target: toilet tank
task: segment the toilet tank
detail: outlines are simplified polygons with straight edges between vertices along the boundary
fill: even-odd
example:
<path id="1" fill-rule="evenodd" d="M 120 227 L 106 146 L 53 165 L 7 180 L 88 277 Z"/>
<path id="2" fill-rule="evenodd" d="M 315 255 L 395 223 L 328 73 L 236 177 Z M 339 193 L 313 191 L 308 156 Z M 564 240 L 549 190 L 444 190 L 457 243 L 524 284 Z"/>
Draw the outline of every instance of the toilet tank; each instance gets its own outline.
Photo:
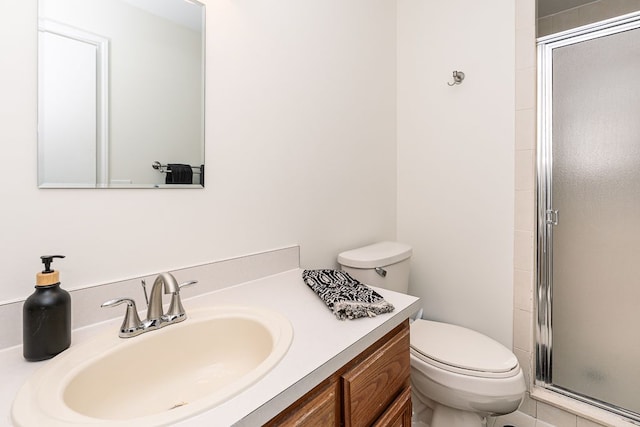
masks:
<path id="1" fill-rule="evenodd" d="M 338 262 L 343 270 L 362 283 L 404 293 L 408 292 L 410 266 L 410 258 L 412 254 L 412 248 L 408 245 L 402 243 L 386 241 L 343 252 L 338 255 Z"/>

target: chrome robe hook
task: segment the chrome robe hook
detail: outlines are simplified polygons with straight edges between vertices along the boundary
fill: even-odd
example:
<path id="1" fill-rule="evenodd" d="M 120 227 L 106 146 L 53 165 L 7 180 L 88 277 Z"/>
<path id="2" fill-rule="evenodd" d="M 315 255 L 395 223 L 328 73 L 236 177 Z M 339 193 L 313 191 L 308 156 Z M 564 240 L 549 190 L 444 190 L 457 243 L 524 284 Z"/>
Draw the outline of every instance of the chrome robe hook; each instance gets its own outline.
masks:
<path id="1" fill-rule="evenodd" d="M 449 83 L 446 83 L 450 86 L 461 84 L 465 77 L 465 76 L 464 72 L 460 71 L 453 71 L 453 82 Z"/>

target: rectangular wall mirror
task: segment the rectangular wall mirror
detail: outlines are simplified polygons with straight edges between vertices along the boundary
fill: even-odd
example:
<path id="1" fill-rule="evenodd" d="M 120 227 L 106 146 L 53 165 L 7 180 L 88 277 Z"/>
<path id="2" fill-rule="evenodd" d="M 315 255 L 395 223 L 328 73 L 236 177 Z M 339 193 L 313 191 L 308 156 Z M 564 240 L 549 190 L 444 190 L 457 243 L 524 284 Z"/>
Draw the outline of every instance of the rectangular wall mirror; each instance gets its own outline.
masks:
<path id="1" fill-rule="evenodd" d="M 204 184 L 204 138 L 205 14 L 204 5 L 192 0 L 39 0 L 38 45 L 38 180 L 39 188 L 202 188 Z"/>

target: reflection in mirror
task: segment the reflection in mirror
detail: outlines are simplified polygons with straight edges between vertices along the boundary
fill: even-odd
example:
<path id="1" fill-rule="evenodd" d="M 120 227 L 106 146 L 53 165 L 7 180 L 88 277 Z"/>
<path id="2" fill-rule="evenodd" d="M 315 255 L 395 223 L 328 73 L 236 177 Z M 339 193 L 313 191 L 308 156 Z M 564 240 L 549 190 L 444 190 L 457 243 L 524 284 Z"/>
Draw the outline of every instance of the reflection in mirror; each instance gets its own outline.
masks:
<path id="1" fill-rule="evenodd" d="M 39 0 L 38 119 L 38 178 L 40 188 L 151 188 L 156 187 L 203 188 L 204 179 L 204 5 L 191 0 Z"/>

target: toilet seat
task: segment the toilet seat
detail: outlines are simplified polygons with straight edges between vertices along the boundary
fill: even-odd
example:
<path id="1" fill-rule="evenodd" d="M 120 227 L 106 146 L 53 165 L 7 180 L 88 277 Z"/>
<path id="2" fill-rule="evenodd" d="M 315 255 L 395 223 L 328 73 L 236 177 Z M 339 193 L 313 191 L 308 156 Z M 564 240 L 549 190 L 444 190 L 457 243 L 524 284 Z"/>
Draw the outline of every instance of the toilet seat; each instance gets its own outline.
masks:
<path id="1" fill-rule="evenodd" d="M 517 359 L 514 354 L 500 343 L 480 333 L 460 326 L 438 322 L 419 319 L 412 323 L 410 331 L 410 337 L 411 355 L 423 361 L 446 371 L 470 376 L 486 378 L 508 378 L 518 374 L 520 370 Z"/>

